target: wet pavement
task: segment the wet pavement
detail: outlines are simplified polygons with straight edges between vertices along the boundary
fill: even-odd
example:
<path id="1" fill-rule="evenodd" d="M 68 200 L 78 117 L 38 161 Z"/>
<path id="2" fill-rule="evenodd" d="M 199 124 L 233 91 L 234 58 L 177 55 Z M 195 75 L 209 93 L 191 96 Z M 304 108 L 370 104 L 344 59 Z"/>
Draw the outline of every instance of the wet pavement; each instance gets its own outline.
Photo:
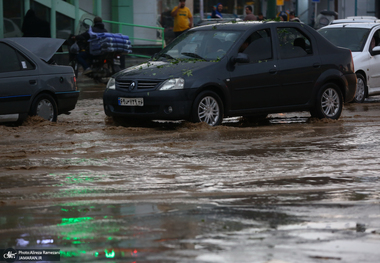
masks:
<path id="1" fill-rule="evenodd" d="M 380 262 L 380 97 L 374 97 L 361 104 L 349 104 L 345 106 L 341 119 L 337 121 L 312 119 L 307 112 L 270 115 L 267 121 L 260 123 L 248 123 L 238 118 L 229 118 L 219 127 L 183 122 L 117 123 L 104 115 L 101 96 L 105 85 L 94 85 L 90 80 L 80 80 L 81 99 L 72 114 L 58 116 L 58 123 L 50 123 L 37 118 L 30 118 L 20 127 L 0 126 L 0 248 L 56 248 L 61 250 L 61 262 L 260 262 L 273 263 L 296 262 Z"/>

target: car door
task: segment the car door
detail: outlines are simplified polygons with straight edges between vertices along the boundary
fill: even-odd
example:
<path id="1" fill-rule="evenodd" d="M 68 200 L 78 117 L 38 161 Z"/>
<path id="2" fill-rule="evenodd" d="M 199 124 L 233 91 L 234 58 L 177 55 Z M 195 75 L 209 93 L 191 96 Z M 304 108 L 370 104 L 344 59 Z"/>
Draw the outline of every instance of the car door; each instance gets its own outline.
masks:
<path id="1" fill-rule="evenodd" d="M 316 44 L 313 37 L 311 35 L 297 27 L 287 26 L 285 23 L 284 26 L 280 26 L 276 28 L 276 39 L 275 43 L 276 47 L 279 51 L 278 70 L 278 77 L 281 83 L 281 88 L 277 90 L 278 94 L 277 95 L 280 99 L 276 101 L 276 106 L 294 106 L 306 104 L 312 96 L 312 92 L 314 85 L 321 73 L 321 62 L 317 53 Z"/>
<path id="2" fill-rule="evenodd" d="M 373 93 L 379 94 L 380 92 L 380 54 L 376 55 L 370 55 L 369 61 L 369 65 L 367 75 L 368 73 L 368 83 L 367 83 L 370 87 L 370 92 Z M 380 29 L 377 29 L 373 35 L 373 36 L 369 35 L 369 40 L 375 39 L 373 40 L 375 41 L 374 45 L 379 46 L 380 44 Z M 369 44 L 368 50 L 369 54 L 371 51 L 371 47 Z"/>
<path id="3" fill-rule="evenodd" d="M 246 54 L 249 58 L 249 63 L 237 63 L 234 67 L 230 74 L 230 80 L 228 85 L 230 89 L 231 97 L 231 110 L 246 110 L 273 106 L 276 99 L 273 95 L 277 93 L 280 86 L 277 75 L 278 67 L 273 55 L 271 30 L 268 28 L 255 31 L 248 37 L 240 47 L 239 52 Z"/>
<path id="4" fill-rule="evenodd" d="M 38 82 L 38 78 L 35 65 L 28 59 L 15 49 L 9 45 L 3 42 L 0 42 L 0 61 L 3 61 L 0 64 L 0 115 L 4 116 L 5 115 L 28 112 L 29 108 L 30 100 L 34 91 L 37 89 Z"/>

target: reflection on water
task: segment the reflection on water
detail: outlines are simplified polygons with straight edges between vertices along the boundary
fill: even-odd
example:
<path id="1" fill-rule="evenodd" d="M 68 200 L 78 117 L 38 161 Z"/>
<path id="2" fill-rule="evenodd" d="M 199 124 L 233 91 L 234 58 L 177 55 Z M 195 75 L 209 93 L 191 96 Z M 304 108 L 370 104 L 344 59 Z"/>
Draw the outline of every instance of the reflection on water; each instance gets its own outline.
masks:
<path id="1" fill-rule="evenodd" d="M 13 216 L 0 217 L 2 238 L 0 246 L 4 247 L 61 249 L 61 261 L 80 262 L 94 262 L 112 259 L 116 262 L 165 262 L 190 262 L 199 261 L 226 262 L 235 258 L 240 262 L 251 262 L 253 254 L 258 263 L 281 259 L 287 262 L 293 262 L 296 257 L 298 262 L 309 262 L 311 257 L 335 257 L 346 262 L 354 262 L 360 259 L 360 251 L 366 251 L 367 260 L 355 262 L 376 262 L 377 250 L 367 251 L 366 246 L 372 246 L 373 238 L 377 237 L 376 231 L 380 226 L 378 218 L 378 206 L 371 205 L 365 206 L 334 204 L 305 203 L 300 201 L 298 205 L 290 205 L 288 200 L 270 202 L 258 203 L 249 196 L 243 196 L 240 200 L 226 197 L 213 204 L 185 204 L 181 202 L 163 203 L 159 202 L 141 203 L 126 203 L 121 200 L 104 204 L 89 202 L 62 203 L 51 206 L 31 206 L 27 208 L 14 207 L 0 208 L 0 214 L 8 213 L 7 209 L 12 209 Z M 348 236 L 351 243 L 357 245 L 351 252 L 350 258 L 345 255 L 345 247 L 328 248 L 323 244 L 345 242 Z M 367 218 L 358 219 L 355 213 L 366 214 Z M 303 250 L 295 249 L 301 245 Z M 301 197 L 308 194 L 297 194 Z"/>
<path id="2" fill-rule="evenodd" d="M 121 125 L 103 116 L 101 100 L 81 100 L 72 115 L 60 117 L 60 121 L 55 124 L 32 121 L 21 127 L 0 127 L 2 137 L 0 145 L 0 248 L 61 248 L 62 261 L 73 262 L 276 262 L 319 262 L 323 260 L 347 262 L 377 262 L 380 231 L 379 215 L 380 183 L 380 128 L 376 111 L 380 108 L 376 103 L 368 103 L 369 110 L 349 104 L 338 121 L 312 119 L 308 113 L 271 114 L 265 122 L 244 124 L 240 118 L 229 118 L 219 127 L 181 122 L 157 122 L 146 124 Z"/>

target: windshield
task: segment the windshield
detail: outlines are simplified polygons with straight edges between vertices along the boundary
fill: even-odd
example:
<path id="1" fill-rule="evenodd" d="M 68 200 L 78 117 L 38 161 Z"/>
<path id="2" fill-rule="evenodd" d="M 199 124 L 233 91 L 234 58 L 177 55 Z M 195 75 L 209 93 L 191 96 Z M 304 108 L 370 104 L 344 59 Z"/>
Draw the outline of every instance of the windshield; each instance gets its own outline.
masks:
<path id="1" fill-rule="evenodd" d="M 335 45 L 341 47 L 347 48 L 354 52 L 361 52 L 363 49 L 367 39 L 370 29 L 360 28 L 341 28 L 323 28 L 317 31 Z"/>
<path id="2" fill-rule="evenodd" d="M 218 31 L 210 29 L 209 31 L 189 31 L 179 36 L 170 44 L 155 56 L 155 60 L 170 59 L 200 59 L 209 61 L 210 60 L 216 60 L 222 58 L 241 34 L 243 32 L 237 31 Z"/>

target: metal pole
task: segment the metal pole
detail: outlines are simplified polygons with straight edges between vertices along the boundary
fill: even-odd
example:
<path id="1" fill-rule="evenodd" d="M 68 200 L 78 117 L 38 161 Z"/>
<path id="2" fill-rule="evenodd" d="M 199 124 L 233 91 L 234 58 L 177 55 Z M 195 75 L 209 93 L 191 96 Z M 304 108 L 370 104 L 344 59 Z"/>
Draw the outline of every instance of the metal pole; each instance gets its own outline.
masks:
<path id="1" fill-rule="evenodd" d="M 95 8 L 94 13 L 97 17 L 98 16 L 102 17 L 102 1 L 100 0 L 95 0 Z"/>
<path id="2" fill-rule="evenodd" d="M 0 0 L 0 38 L 3 38 L 4 36 L 4 24 L 3 20 L 4 22 L 3 15 L 3 0 Z"/>
<path id="3" fill-rule="evenodd" d="M 200 0 L 200 15 L 201 21 L 204 17 L 204 5 L 203 0 Z"/>
<path id="4" fill-rule="evenodd" d="M 30 0 L 24 0 L 24 14 L 28 13 L 27 12 L 30 8 Z"/>
<path id="5" fill-rule="evenodd" d="M 355 0 L 355 16 L 357 16 L 357 6 L 358 8 L 357 4 L 357 0 Z"/>
<path id="6" fill-rule="evenodd" d="M 315 6 L 314 19 L 314 23 L 318 22 L 317 21 L 317 2 L 315 2 Z"/>
<path id="7" fill-rule="evenodd" d="M 79 27 L 80 29 L 79 24 L 80 20 L 79 15 L 79 0 L 74 0 L 75 10 L 75 25 L 74 29 L 75 35 L 79 34 Z"/>
<path id="8" fill-rule="evenodd" d="M 50 17 L 51 19 L 50 24 L 51 36 L 52 38 L 56 38 L 56 0 L 51 0 L 51 8 Z"/>

